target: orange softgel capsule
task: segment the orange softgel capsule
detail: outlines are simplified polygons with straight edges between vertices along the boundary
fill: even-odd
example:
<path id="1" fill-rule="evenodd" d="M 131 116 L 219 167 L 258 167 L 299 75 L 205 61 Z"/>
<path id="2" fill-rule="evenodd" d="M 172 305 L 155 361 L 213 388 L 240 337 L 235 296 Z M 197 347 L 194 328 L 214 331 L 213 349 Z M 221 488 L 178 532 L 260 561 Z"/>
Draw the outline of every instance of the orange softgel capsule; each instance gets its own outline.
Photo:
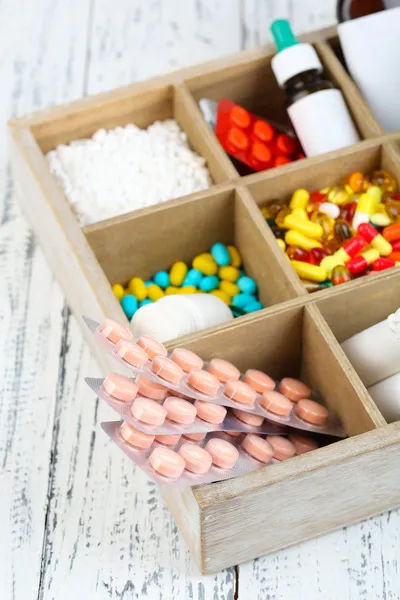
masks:
<path id="1" fill-rule="evenodd" d="M 273 458 L 274 450 L 270 443 L 266 439 L 254 434 L 247 434 L 242 443 L 243 448 L 250 456 L 263 463 L 268 463 Z"/>
<path id="2" fill-rule="evenodd" d="M 189 401 L 174 397 L 169 397 L 165 399 L 163 406 L 167 412 L 167 418 L 172 421 L 184 425 L 188 425 L 194 422 L 196 417 L 197 412 L 195 406 L 191 403 Z"/>
<path id="3" fill-rule="evenodd" d="M 159 443 L 163 445 L 171 447 L 176 445 L 179 442 L 181 438 L 181 434 L 168 434 L 166 435 L 157 435 L 155 436 L 155 440 Z"/>
<path id="4" fill-rule="evenodd" d="M 122 422 L 119 432 L 123 440 L 130 445 L 142 450 L 148 449 L 154 441 L 155 437 L 154 435 L 144 433 L 136 429 L 130 425 L 126 422 Z"/>
<path id="5" fill-rule="evenodd" d="M 296 451 L 294 444 L 287 439 L 281 436 L 269 436 L 268 441 L 273 449 L 273 455 L 276 459 L 281 461 L 286 460 L 294 456 Z"/>
<path id="6" fill-rule="evenodd" d="M 162 385 L 140 376 L 139 383 L 139 394 L 143 396 L 147 397 L 159 402 L 164 400 L 168 394 L 168 390 Z"/>
<path id="7" fill-rule="evenodd" d="M 186 349 L 182 348 L 177 348 L 173 350 L 171 355 L 171 359 L 183 369 L 183 371 L 188 372 L 194 369 L 202 369 L 204 363 L 202 359 L 196 354 Z"/>
<path id="8" fill-rule="evenodd" d="M 205 450 L 211 455 L 213 464 L 223 469 L 230 469 L 234 467 L 239 457 L 239 453 L 236 447 L 228 441 L 218 438 L 212 438 L 206 443 Z"/>
<path id="9" fill-rule="evenodd" d="M 214 404 L 210 402 L 204 402 L 197 399 L 194 404 L 195 410 L 197 410 L 197 416 L 204 421 L 209 423 L 216 424 L 221 424 L 225 418 L 227 413 L 227 409 L 223 406 Z"/>
<path id="10" fill-rule="evenodd" d="M 121 340 L 132 340 L 132 333 L 129 328 L 116 321 L 108 318 L 103 321 L 98 330 L 100 334 L 108 339 L 112 342 L 116 344 Z"/>
<path id="11" fill-rule="evenodd" d="M 151 467 L 158 473 L 168 478 L 175 479 L 179 478 L 182 474 L 185 468 L 185 461 L 179 454 L 168 448 L 160 446 L 155 448 L 150 455 L 148 460 Z"/>
<path id="12" fill-rule="evenodd" d="M 131 408 L 131 415 L 143 423 L 154 426 L 159 426 L 163 424 L 167 414 L 166 409 L 161 405 L 155 401 L 148 398 L 137 397 Z"/>
<path id="13" fill-rule="evenodd" d="M 319 426 L 323 426 L 326 422 L 328 418 L 328 413 L 327 409 L 323 406 L 312 400 L 307 399 L 303 399 L 298 402 L 296 409 L 296 415 L 303 420 L 311 424 Z"/>
<path id="14" fill-rule="evenodd" d="M 228 381 L 225 386 L 224 391 L 224 395 L 231 400 L 240 404 L 247 405 L 251 405 L 255 402 L 257 395 L 256 391 L 253 389 L 246 383 L 242 381 Z"/>
<path id="15" fill-rule="evenodd" d="M 256 391 L 260 393 L 269 390 L 273 390 L 275 387 L 275 383 L 273 379 L 266 374 L 258 370 L 250 369 L 244 374 L 243 381 L 246 383 Z"/>
<path id="16" fill-rule="evenodd" d="M 292 434 L 294 435 L 289 435 L 288 439 L 294 444 L 296 451 L 296 455 L 300 455 L 316 449 L 319 447 L 318 443 L 312 437 L 298 434 Z"/>
<path id="17" fill-rule="evenodd" d="M 212 457 L 206 450 L 201 447 L 194 444 L 186 443 L 181 446 L 179 450 L 179 454 L 183 459 L 185 463 L 186 470 L 198 474 L 204 474 L 208 472 L 211 467 L 212 463 Z"/>
<path id="18" fill-rule="evenodd" d="M 125 361 L 130 365 L 137 368 L 141 368 L 147 363 L 149 359 L 147 354 L 141 347 L 134 343 L 130 341 L 124 340 L 120 340 L 117 344 L 114 351 L 117 356 Z"/>
<path id="19" fill-rule="evenodd" d="M 127 377 L 116 373 L 110 373 L 104 380 L 103 384 L 103 388 L 107 393 L 111 397 L 124 402 L 128 402 L 132 400 L 136 397 L 138 391 L 138 387 L 134 381 Z"/>
<path id="20" fill-rule="evenodd" d="M 288 398 L 294 402 L 298 402 L 300 400 L 304 398 L 308 398 L 311 392 L 310 388 L 300 381 L 296 379 L 292 378 L 283 378 L 279 386 L 279 391 L 283 394 Z"/>
<path id="21" fill-rule="evenodd" d="M 286 417 L 290 414 L 293 408 L 293 404 L 287 397 L 282 394 L 278 392 L 272 391 L 267 391 L 263 393 L 260 402 L 261 406 L 266 410 L 270 412 L 279 416 Z"/>
<path id="22" fill-rule="evenodd" d="M 158 356 L 153 359 L 151 367 L 152 372 L 164 380 L 175 385 L 176 385 L 180 382 L 184 375 L 183 369 L 177 364 L 171 360 L 165 357 Z"/>
<path id="23" fill-rule="evenodd" d="M 205 371 L 194 369 L 188 375 L 187 379 L 187 383 L 193 388 L 203 394 L 209 396 L 215 396 L 218 390 L 220 384 L 217 378 L 211 373 Z"/>
<path id="24" fill-rule="evenodd" d="M 137 344 L 143 349 L 151 360 L 158 356 L 162 356 L 166 357 L 168 354 L 168 352 L 164 345 L 150 337 L 145 335 L 143 335 L 137 340 Z"/>
<path id="25" fill-rule="evenodd" d="M 232 380 L 238 380 L 240 377 L 240 371 L 231 363 L 223 359 L 215 358 L 210 361 L 208 368 L 208 372 L 211 373 L 218 378 L 221 382 L 225 383 Z"/>
<path id="26" fill-rule="evenodd" d="M 245 424 L 252 426 L 259 426 L 263 424 L 264 418 L 260 415 L 255 414 L 247 412 L 237 409 L 233 409 L 232 411 L 235 417 Z"/>

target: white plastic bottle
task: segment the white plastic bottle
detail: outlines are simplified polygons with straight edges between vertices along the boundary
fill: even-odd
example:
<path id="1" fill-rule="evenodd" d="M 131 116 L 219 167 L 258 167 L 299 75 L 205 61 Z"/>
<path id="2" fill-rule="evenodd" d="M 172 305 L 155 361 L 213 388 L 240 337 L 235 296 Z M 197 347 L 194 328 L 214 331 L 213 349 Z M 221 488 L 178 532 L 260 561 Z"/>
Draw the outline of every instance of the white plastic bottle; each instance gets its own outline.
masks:
<path id="1" fill-rule="evenodd" d="M 307 156 L 317 155 L 351 145 L 359 141 L 359 137 L 341 92 L 335 88 L 332 82 L 326 80 L 322 77 L 323 67 L 315 50 L 310 44 L 297 42 L 287 20 L 277 20 L 272 24 L 271 29 L 277 45 L 278 52 L 272 60 L 272 68 L 278 83 L 285 90 L 287 98 L 287 110 L 293 126 Z"/>

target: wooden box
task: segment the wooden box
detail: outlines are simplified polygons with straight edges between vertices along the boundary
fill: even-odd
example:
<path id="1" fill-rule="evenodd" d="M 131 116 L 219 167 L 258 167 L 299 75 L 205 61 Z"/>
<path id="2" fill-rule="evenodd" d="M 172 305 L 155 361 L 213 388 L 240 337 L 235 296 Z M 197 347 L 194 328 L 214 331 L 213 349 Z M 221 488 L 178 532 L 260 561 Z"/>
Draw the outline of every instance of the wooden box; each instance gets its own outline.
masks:
<path id="1" fill-rule="evenodd" d="M 112 292 L 110 282 L 123 281 L 136 274 L 145 278 L 179 259 L 188 260 L 217 241 L 236 243 L 242 253 L 246 270 L 257 280 L 265 310 L 173 343 L 186 345 L 207 359 L 220 355 L 233 360 L 240 368 L 259 367 L 276 377 L 300 374 L 322 393 L 328 405 L 340 416 L 349 437 L 313 452 L 228 481 L 181 490 L 164 487 L 162 492 L 203 573 L 210 573 L 338 528 L 400 505 L 400 423 L 387 424 L 339 346 L 345 338 L 381 320 L 398 307 L 400 292 L 400 270 L 393 269 L 309 296 L 276 243 L 257 206 L 277 196 L 288 197 L 298 187 L 316 188 L 330 184 L 349 172 L 380 167 L 390 169 L 400 181 L 400 154 L 395 135 L 385 136 L 334 52 L 334 32 L 315 33 L 316 47 L 329 77 L 341 88 L 363 141 L 349 148 L 241 178 L 203 118 L 196 102 L 203 96 L 216 99 L 226 96 L 257 112 L 278 119 L 283 115 L 282 94 L 275 82 L 270 65 L 270 49 L 261 48 L 49 110 L 10 123 L 16 183 L 24 209 L 78 319 L 83 313 L 100 320 L 106 315 L 125 322 L 121 307 Z M 173 115 L 187 133 L 192 147 L 206 158 L 214 183 L 209 190 L 82 228 L 58 185 L 50 173 L 43 154 L 60 144 L 89 136 L 99 128 L 108 128 L 133 122 L 142 127 Z M 104 370 L 116 367 L 83 330 Z"/>

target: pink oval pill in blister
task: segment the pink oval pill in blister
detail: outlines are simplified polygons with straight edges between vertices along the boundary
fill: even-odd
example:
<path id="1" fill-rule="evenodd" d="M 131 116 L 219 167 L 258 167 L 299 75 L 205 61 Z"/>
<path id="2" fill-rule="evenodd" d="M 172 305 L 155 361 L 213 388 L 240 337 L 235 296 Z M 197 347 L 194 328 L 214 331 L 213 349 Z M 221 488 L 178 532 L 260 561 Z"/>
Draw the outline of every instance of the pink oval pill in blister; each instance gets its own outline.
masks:
<path id="1" fill-rule="evenodd" d="M 182 368 L 184 372 L 189 372 L 193 369 L 202 369 L 204 363 L 202 359 L 196 354 L 186 349 L 182 348 L 177 348 L 173 350 L 171 355 L 171 359 Z"/>
<path id="2" fill-rule="evenodd" d="M 197 416 L 201 419 L 209 423 L 216 424 L 221 424 L 225 418 L 227 413 L 227 409 L 223 406 L 214 404 L 210 402 L 205 401 L 195 400 L 194 406 L 197 411 Z"/>
<path id="3" fill-rule="evenodd" d="M 275 381 L 270 377 L 266 374 L 258 370 L 250 369 L 244 374 L 243 381 L 255 390 L 260 393 L 269 390 L 273 390 L 275 387 Z"/>
<path id="4" fill-rule="evenodd" d="M 272 413 L 283 417 L 287 417 L 291 412 L 293 408 L 293 404 L 287 397 L 282 394 L 278 392 L 272 391 L 265 391 L 262 395 L 260 401 L 261 406 L 265 409 Z"/>
<path id="5" fill-rule="evenodd" d="M 242 446 L 247 453 L 254 458 L 259 461 L 263 463 L 268 463 L 272 458 L 274 453 L 274 449 L 271 445 L 266 439 L 254 434 L 248 434 L 242 442 Z"/>
<path id="6" fill-rule="evenodd" d="M 311 437 L 298 434 L 291 434 L 288 439 L 294 444 L 297 456 L 308 452 L 317 449 L 319 446 L 315 439 Z"/>
<path id="7" fill-rule="evenodd" d="M 290 458 L 294 456 L 296 452 L 294 444 L 289 441 L 288 439 L 281 436 L 269 436 L 268 441 L 272 447 L 274 452 L 273 456 L 278 460 L 282 461 Z"/>
<path id="8" fill-rule="evenodd" d="M 240 371 L 231 363 L 223 359 L 215 358 L 210 361 L 208 368 L 208 372 L 216 376 L 221 382 L 225 383 L 232 380 L 238 380 L 240 377 Z"/>
<path id="9" fill-rule="evenodd" d="M 298 402 L 300 400 L 305 398 L 309 398 L 311 391 L 309 387 L 302 382 L 296 379 L 292 378 L 283 378 L 279 385 L 279 391 L 283 394 L 288 398 L 294 402 Z"/>
<path id="10" fill-rule="evenodd" d="M 219 438 L 212 438 L 206 443 L 205 450 L 211 455 L 213 464 L 224 469 L 230 469 L 234 467 L 239 457 L 239 453 L 235 446 L 229 442 Z"/>
<path id="11" fill-rule="evenodd" d="M 205 433 L 194 433 L 192 434 L 187 433 L 183 434 L 183 437 L 196 442 L 201 441 L 205 438 L 207 434 Z"/>
<path id="12" fill-rule="evenodd" d="M 114 350 L 115 354 L 126 362 L 130 365 L 137 368 L 141 368 L 147 363 L 149 359 L 145 351 L 139 346 L 133 342 L 124 340 L 120 340 L 117 344 Z"/>
<path id="13" fill-rule="evenodd" d="M 199 446 L 192 444 L 186 443 L 181 446 L 178 452 L 185 462 L 185 466 L 188 471 L 198 474 L 204 474 L 208 472 L 212 464 L 212 457 L 206 450 Z"/>
<path id="14" fill-rule="evenodd" d="M 195 420 L 197 412 L 195 406 L 191 403 L 189 401 L 174 397 L 170 396 L 172 397 L 167 397 L 162 406 L 167 410 L 167 418 L 172 421 L 181 424 L 187 425 L 192 424 Z"/>
<path id="15" fill-rule="evenodd" d="M 245 405 L 251 405 L 255 402 L 257 395 L 256 391 L 254 390 L 248 385 L 242 381 L 228 381 L 225 386 L 224 391 L 225 396 L 235 402 Z"/>
<path id="16" fill-rule="evenodd" d="M 153 359 L 151 367 L 152 372 L 158 376 L 166 381 L 175 385 L 178 384 L 183 377 L 184 373 L 180 366 L 175 363 L 171 360 L 165 357 L 158 356 Z"/>
<path id="17" fill-rule="evenodd" d="M 181 434 L 171 434 L 166 435 L 156 435 L 155 438 L 157 442 L 163 445 L 170 446 L 174 446 L 179 442 L 181 438 Z"/>
<path id="18" fill-rule="evenodd" d="M 185 461 L 180 455 L 171 449 L 160 446 L 157 446 L 151 453 L 148 460 L 151 467 L 157 472 L 165 477 L 175 479 L 180 477 L 185 468 Z"/>
<path id="19" fill-rule="evenodd" d="M 114 373 L 109 373 L 106 377 L 103 382 L 103 387 L 106 392 L 113 398 L 121 401 L 128 402 L 132 400 L 136 397 L 138 390 L 138 386 L 129 378 L 125 376 Z"/>
<path id="20" fill-rule="evenodd" d="M 167 413 L 166 409 L 155 401 L 148 398 L 137 397 L 131 408 L 131 414 L 140 421 L 148 425 L 157 426 L 162 425 L 166 417 Z"/>
<path id="21" fill-rule="evenodd" d="M 148 449 L 154 441 L 155 437 L 154 435 L 144 433 L 136 429 L 130 425 L 126 422 L 122 422 L 119 432 L 124 441 L 133 446 L 142 450 Z"/>
<path id="22" fill-rule="evenodd" d="M 168 352 L 164 345 L 150 337 L 145 335 L 143 335 L 137 340 L 137 344 L 143 349 L 151 360 L 158 356 L 162 356 L 166 357 L 168 354 Z"/>
<path id="23" fill-rule="evenodd" d="M 143 377 L 140 377 L 138 384 L 139 388 L 139 394 L 146 397 L 150 398 L 156 401 L 163 401 L 166 397 L 169 391 L 162 385 Z"/>
<path id="24" fill-rule="evenodd" d="M 132 333 L 128 327 L 123 325 L 112 319 L 106 318 L 101 324 L 98 329 L 99 333 L 104 337 L 108 339 L 112 342 L 116 344 L 121 340 L 132 340 Z"/>
<path id="25" fill-rule="evenodd" d="M 219 388 L 219 382 L 217 378 L 213 375 L 205 371 L 195 369 L 190 371 L 187 377 L 187 383 L 196 390 L 205 395 L 210 396 L 215 396 Z"/>
<path id="26" fill-rule="evenodd" d="M 265 418 L 259 415 L 239 410 L 240 409 L 233 409 L 232 411 L 235 417 L 244 423 L 251 426 L 261 426 Z"/>

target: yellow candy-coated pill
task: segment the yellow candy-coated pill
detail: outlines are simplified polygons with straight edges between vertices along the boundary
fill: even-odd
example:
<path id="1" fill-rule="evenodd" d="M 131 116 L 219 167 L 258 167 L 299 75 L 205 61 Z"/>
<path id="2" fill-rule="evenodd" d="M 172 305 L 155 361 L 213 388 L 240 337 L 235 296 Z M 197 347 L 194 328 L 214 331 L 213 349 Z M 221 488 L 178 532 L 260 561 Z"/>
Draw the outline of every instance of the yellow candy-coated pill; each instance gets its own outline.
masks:
<path id="1" fill-rule="evenodd" d="M 284 240 L 278 238 L 277 240 L 276 240 L 279 247 L 280 247 L 284 252 L 286 248 L 286 244 Z"/>
<path id="2" fill-rule="evenodd" d="M 310 250 L 317 247 L 321 248 L 322 244 L 315 240 L 311 239 L 304 235 L 298 232 L 293 230 L 289 230 L 285 235 L 285 241 L 287 245 L 294 245 L 306 250 Z"/>
<path id="3" fill-rule="evenodd" d="M 334 255 L 325 257 L 320 263 L 320 267 L 325 271 L 326 275 L 330 278 L 332 271 L 335 267 L 340 265 L 344 267 L 345 261 L 343 257 L 339 252 L 339 254 L 335 253 Z"/>
<path id="4" fill-rule="evenodd" d="M 216 290 L 214 290 L 210 292 L 210 294 L 219 298 L 225 303 L 228 305 L 231 303 L 231 298 L 227 293 L 220 289 Z"/>
<path id="5" fill-rule="evenodd" d="M 304 219 L 292 214 L 289 214 L 284 218 L 283 225 L 284 228 L 291 229 L 297 231 L 301 233 L 309 238 L 316 239 L 321 239 L 323 235 L 324 231 L 321 225 L 312 221 Z"/>
<path id="6" fill-rule="evenodd" d="M 189 285 L 190 286 L 185 286 L 178 289 L 178 293 L 181 294 L 194 294 L 198 292 L 197 288 L 195 286 Z"/>
<path id="7" fill-rule="evenodd" d="M 112 290 L 117 299 L 120 300 L 124 297 L 125 291 L 122 285 L 120 284 L 115 284 L 112 286 Z"/>
<path id="8" fill-rule="evenodd" d="M 242 263 L 241 255 L 240 254 L 238 250 L 235 246 L 228 245 L 227 247 L 230 257 L 231 260 L 230 265 L 234 267 L 240 267 Z"/>
<path id="9" fill-rule="evenodd" d="M 240 293 L 240 290 L 238 286 L 234 283 L 227 281 L 222 281 L 220 282 L 219 289 L 226 293 L 227 294 L 232 297 Z"/>
<path id="10" fill-rule="evenodd" d="M 300 261 L 291 261 L 292 266 L 296 272 L 301 278 L 316 282 L 322 282 L 327 279 L 327 275 L 324 269 L 319 266 Z"/>
<path id="11" fill-rule="evenodd" d="M 146 287 L 147 291 L 148 298 L 154 302 L 158 300 L 164 296 L 164 292 L 163 291 L 159 286 L 155 284 L 151 284 L 147 288 Z"/>
<path id="12" fill-rule="evenodd" d="M 128 288 L 131 294 L 134 295 L 139 302 L 143 300 L 147 297 L 147 289 L 144 282 L 141 278 L 137 277 L 135 277 L 131 279 L 129 283 Z"/>
<path id="13" fill-rule="evenodd" d="M 169 273 L 170 283 L 174 286 L 181 286 L 185 278 L 188 271 L 187 265 L 183 261 L 179 261 L 174 263 L 171 268 Z"/>
<path id="14" fill-rule="evenodd" d="M 294 193 L 292 197 L 289 205 L 290 209 L 302 208 L 305 209 L 309 200 L 310 195 L 308 191 L 304 189 L 297 189 Z"/>
<path id="15" fill-rule="evenodd" d="M 199 255 L 193 260 L 192 265 L 193 268 L 198 270 L 204 275 L 208 276 L 212 275 L 216 275 L 218 271 L 218 266 L 213 256 L 209 253 L 204 253 Z"/>
<path id="16" fill-rule="evenodd" d="M 229 266 L 224 266 L 220 268 L 218 272 L 220 279 L 225 280 L 229 282 L 234 283 L 239 279 L 240 273 L 239 269 L 235 267 Z"/>
<path id="17" fill-rule="evenodd" d="M 180 292 L 180 288 L 173 286 L 168 286 L 165 291 L 165 295 L 172 295 L 179 294 Z"/>
<path id="18" fill-rule="evenodd" d="M 297 208 L 293 210 L 291 214 L 296 216 L 304 220 L 309 220 L 309 217 L 306 210 L 303 208 Z"/>

